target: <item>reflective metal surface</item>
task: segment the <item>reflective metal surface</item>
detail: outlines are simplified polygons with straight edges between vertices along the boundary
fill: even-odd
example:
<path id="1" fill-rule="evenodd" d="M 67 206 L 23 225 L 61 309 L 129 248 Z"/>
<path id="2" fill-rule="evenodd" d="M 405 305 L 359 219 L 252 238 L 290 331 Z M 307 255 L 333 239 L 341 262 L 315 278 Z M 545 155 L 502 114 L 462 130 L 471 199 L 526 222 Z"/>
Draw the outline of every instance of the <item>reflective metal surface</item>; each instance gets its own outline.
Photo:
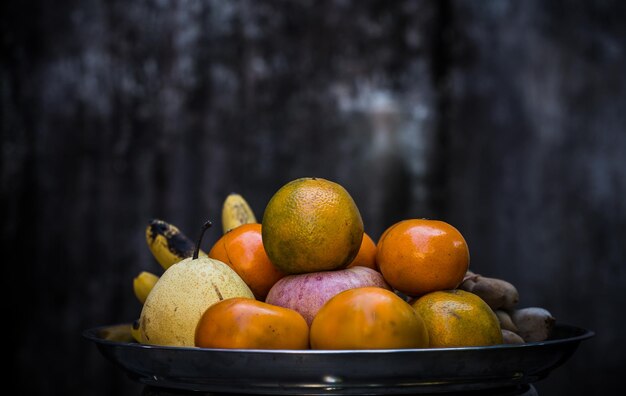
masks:
<path id="1" fill-rule="evenodd" d="M 203 349 L 141 345 L 131 341 L 128 324 L 89 329 L 83 333 L 84 337 L 95 343 L 104 356 L 122 367 L 133 379 L 150 386 L 184 390 L 264 394 L 387 394 L 448 392 L 492 390 L 532 383 L 544 377 L 571 357 L 580 342 L 593 336 L 593 332 L 569 325 L 557 324 L 552 338 L 548 341 L 518 345 L 501 345 L 485 347 L 426 349 L 323 351 Z"/>
<path id="2" fill-rule="evenodd" d="M 471 396 L 538 396 L 537 390 L 535 388 L 532 384 L 523 384 L 518 386 L 499 388 L 486 389 L 458 392 L 454 392 L 454 395 Z M 221 393 L 207 392 L 189 391 L 176 389 L 160 388 L 146 385 L 140 395 L 143 396 L 216 396 L 231 395 L 231 393 Z M 420 392 L 419 395 L 422 396 L 434 395 L 441 396 L 442 392 L 432 393 L 424 393 Z M 247 395 L 237 392 L 237 395 L 243 396 Z M 336 392 L 327 392 L 330 394 Z M 445 395 L 451 393 L 442 393 Z"/>

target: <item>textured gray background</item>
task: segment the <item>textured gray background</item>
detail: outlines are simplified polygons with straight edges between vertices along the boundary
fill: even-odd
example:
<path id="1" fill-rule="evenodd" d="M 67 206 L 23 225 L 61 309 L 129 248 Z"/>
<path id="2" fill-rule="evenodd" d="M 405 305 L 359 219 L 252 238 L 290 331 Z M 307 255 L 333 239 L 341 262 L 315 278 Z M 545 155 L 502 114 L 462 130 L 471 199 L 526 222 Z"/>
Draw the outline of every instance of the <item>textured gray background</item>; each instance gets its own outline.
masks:
<path id="1" fill-rule="evenodd" d="M 131 278 L 141 270 L 160 271 L 145 246 L 143 230 L 150 217 L 164 218 L 193 236 L 205 218 L 219 219 L 222 200 L 231 190 L 244 194 L 260 217 L 272 193 L 288 180 L 304 176 L 326 177 L 344 184 L 360 207 L 368 233 L 376 239 L 386 226 L 409 216 L 445 219 L 463 232 L 470 246 L 472 270 L 507 279 L 518 286 L 522 306 L 544 306 L 561 321 L 594 329 L 598 336 L 584 344 L 569 362 L 536 386 L 542 395 L 607 394 L 621 382 L 626 363 L 623 330 L 619 327 L 626 298 L 626 3 L 619 1 L 188 1 L 61 1 L 3 2 L 1 17 L 0 98 L 0 204 L 4 289 L 9 291 L 4 322 L 9 326 L 10 379 L 30 394 L 141 394 L 141 390 L 79 336 L 86 327 L 133 320 L 141 310 L 132 293 Z M 215 230 L 204 243 L 208 246 L 219 236 Z"/>

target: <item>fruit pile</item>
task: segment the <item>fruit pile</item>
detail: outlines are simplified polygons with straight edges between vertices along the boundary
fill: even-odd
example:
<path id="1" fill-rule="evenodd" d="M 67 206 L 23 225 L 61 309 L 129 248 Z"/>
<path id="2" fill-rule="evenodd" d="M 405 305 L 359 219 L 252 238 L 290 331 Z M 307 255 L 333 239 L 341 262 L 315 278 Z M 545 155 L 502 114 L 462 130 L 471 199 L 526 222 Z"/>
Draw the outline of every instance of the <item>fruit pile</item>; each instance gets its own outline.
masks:
<path id="1" fill-rule="evenodd" d="M 288 183 L 278 190 L 268 203 L 260 224 L 244 198 L 234 193 L 225 198 L 222 213 L 223 234 L 206 254 L 199 249 L 204 232 L 211 224 L 206 222 L 195 244 L 174 226 L 155 219 L 147 226 L 146 239 L 152 253 L 165 270 L 161 277 L 144 271 L 133 280 L 134 292 L 143 306 L 139 320 L 133 323 L 131 333 L 137 342 L 154 345 L 257 349 L 381 349 L 477 346 L 543 341 L 549 336 L 555 321 L 549 312 L 541 308 L 515 309 L 520 296 L 514 286 L 503 280 L 484 277 L 469 271 L 469 251 L 466 241 L 457 229 L 441 220 L 411 219 L 398 222 L 387 229 L 376 243 L 366 234 L 358 208 L 348 192 L 338 184 L 321 178 L 301 178 Z"/>

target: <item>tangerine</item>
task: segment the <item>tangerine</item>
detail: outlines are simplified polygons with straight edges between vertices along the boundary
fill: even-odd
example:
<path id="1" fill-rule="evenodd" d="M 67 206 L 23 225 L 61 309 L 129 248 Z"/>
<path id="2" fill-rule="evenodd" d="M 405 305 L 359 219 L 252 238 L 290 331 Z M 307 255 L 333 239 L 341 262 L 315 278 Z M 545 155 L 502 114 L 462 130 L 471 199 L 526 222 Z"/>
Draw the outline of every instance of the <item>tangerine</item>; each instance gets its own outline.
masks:
<path id="1" fill-rule="evenodd" d="M 275 193 L 268 203 L 263 216 L 262 225 L 262 238 L 265 249 L 272 263 L 277 267 L 287 273 L 293 274 L 332 270 L 344 268 L 354 259 L 360 248 L 363 235 L 363 224 L 359 210 L 349 193 L 339 184 L 320 178 L 300 178 L 286 184 Z"/>
<path id="2" fill-rule="evenodd" d="M 214 304 L 205 311 L 198 322 L 195 334 L 195 346 L 210 348 L 276 349 L 308 349 L 309 341 L 309 328 L 303 317 L 298 313 L 290 309 L 276 306 L 255 300 L 243 298 L 230 298 Z"/>
<path id="3" fill-rule="evenodd" d="M 256 222 L 239 226 L 225 233 L 213 246 L 209 252 L 209 257 L 226 263 L 236 272 L 251 289 L 256 299 L 264 300 L 272 286 L 286 274 L 275 267 L 270 260 L 264 248 L 262 240 L 262 226 Z"/>
<path id="4" fill-rule="evenodd" d="M 410 296 L 419 296 L 433 291 L 454 289 L 461 283 L 469 267 L 469 252 L 466 241 L 458 230 L 446 222 L 436 220 L 418 219 L 411 219 L 402 221 L 393 225 L 384 232 L 378 243 L 376 261 L 386 281 L 394 288 L 401 292 Z"/>
<path id="5" fill-rule="evenodd" d="M 377 287 L 362 287 L 344 291 L 331 298 L 319 311 L 313 320 L 310 330 L 311 349 L 384 349 L 407 348 L 420 348 L 428 346 L 428 334 L 427 329 L 421 317 L 409 304 L 389 290 Z"/>
<path id="6" fill-rule="evenodd" d="M 375 270 L 379 270 L 376 263 L 376 246 L 374 242 L 370 236 L 366 233 L 364 233 L 360 248 L 357 255 L 354 259 L 348 266 L 348 268 L 356 266 L 361 266 L 370 268 Z"/>
<path id="7" fill-rule="evenodd" d="M 429 293 L 417 299 L 412 305 L 424 321 L 429 334 L 429 347 L 455 347 L 496 345 L 503 343 L 500 324 L 496 315 L 482 299 L 472 293 L 461 290 L 449 290 Z"/>

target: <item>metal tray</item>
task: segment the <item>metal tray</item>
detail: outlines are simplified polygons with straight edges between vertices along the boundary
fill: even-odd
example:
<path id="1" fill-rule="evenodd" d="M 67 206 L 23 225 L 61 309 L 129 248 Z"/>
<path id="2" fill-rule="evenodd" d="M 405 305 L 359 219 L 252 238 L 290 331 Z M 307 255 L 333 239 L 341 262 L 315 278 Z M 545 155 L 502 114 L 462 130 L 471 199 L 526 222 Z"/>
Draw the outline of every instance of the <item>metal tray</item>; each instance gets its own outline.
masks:
<path id="1" fill-rule="evenodd" d="M 513 387 L 532 383 L 543 378 L 570 358 L 580 342 L 593 336 L 593 331 L 558 323 L 551 338 L 544 342 L 483 347 L 420 349 L 322 351 L 213 349 L 140 345 L 132 341 L 128 324 L 94 328 L 84 331 L 83 336 L 96 344 L 103 355 L 121 367 L 135 380 L 147 385 L 173 389 L 202 391 L 265 394 L 388 394 L 450 392 Z"/>

